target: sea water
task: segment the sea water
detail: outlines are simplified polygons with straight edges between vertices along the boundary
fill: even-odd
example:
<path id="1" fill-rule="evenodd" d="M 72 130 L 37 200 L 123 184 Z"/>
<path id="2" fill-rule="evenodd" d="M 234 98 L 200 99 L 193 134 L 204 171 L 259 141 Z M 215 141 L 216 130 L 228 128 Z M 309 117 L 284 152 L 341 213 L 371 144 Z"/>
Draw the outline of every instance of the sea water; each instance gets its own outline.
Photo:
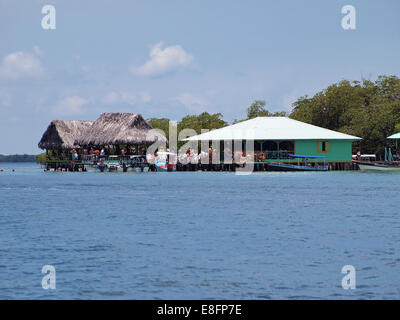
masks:
<path id="1" fill-rule="evenodd" d="M 221 172 L 135 173 L 83 173 L 45 172 L 37 164 L 0 164 L 0 213 L 0 299 L 373 299 L 398 299 L 400 295 L 400 174 L 351 172 L 256 173 L 244 176 Z M 56 289 L 43 290 L 42 283 L 44 265 L 54 265 Z M 354 266 L 356 289 L 346 289 L 342 287 L 344 265 Z"/>

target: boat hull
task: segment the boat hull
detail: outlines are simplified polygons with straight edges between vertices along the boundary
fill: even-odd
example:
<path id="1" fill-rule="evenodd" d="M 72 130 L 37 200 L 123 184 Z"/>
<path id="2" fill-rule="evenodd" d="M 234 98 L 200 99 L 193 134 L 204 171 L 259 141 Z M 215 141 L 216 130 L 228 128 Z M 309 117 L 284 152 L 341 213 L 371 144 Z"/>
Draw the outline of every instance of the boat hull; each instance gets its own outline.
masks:
<path id="1" fill-rule="evenodd" d="M 267 163 L 268 169 L 268 171 L 308 171 L 306 172 L 313 171 L 328 171 L 328 165 L 315 167 L 309 166 L 304 166 L 288 164 L 280 163 Z"/>
<path id="2" fill-rule="evenodd" d="M 137 172 L 135 173 L 149 172 L 149 167 L 142 167 L 144 168 L 138 167 L 128 167 L 127 170 L 129 172 Z"/>
<path id="3" fill-rule="evenodd" d="M 86 172 L 97 172 L 100 170 L 96 167 L 98 166 L 92 165 L 85 165 L 85 168 Z"/>
<path id="4" fill-rule="evenodd" d="M 391 171 L 399 171 L 400 173 L 400 166 L 386 165 L 376 164 L 370 163 L 372 164 L 365 164 L 357 163 L 361 171 L 382 171 L 386 172 Z"/>
<path id="5" fill-rule="evenodd" d="M 170 168 L 168 165 L 167 161 L 161 160 L 157 160 L 155 164 L 156 170 L 159 172 L 174 172 L 176 171 L 176 167 L 174 164 L 173 168 Z"/>

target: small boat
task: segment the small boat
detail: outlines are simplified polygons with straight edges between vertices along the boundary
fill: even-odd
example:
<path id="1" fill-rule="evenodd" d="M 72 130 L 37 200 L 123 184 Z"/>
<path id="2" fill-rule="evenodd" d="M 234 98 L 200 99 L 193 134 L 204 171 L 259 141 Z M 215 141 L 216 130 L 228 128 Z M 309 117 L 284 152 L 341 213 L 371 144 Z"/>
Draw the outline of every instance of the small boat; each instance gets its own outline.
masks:
<path id="1" fill-rule="evenodd" d="M 400 138 L 400 132 L 387 137 L 390 139 L 396 139 L 396 147 L 397 151 L 396 154 L 392 154 L 392 150 L 390 147 L 388 148 L 385 147 L 385 158 L 384 156 L 385 161 L 376 161 L 376 155 L 369 155 L 369 157 L 364 157 L 362 155 L 355 159 L 353 159 L 353 163 L 357 163 L 361 171 L 384 171 L 389 172 L 396 171 L 400 171 L 400 160 L 398 152 L 398 141 Z"/>
<path id="2" fill-rule="evenodd" d="M 107 166 L 107 168 L 109 172 L 118 171 L 121 167 L 122 166 L 118 163 L 119 164 L 113 163 L 108 163 Z"/>
<path id="3" fill-rule="evenodd" d="M 89 166 L 88 171 L 92 171 L 93 167 L 94 168 L 98 171 L 103 172 L 107 171 L 110 172 L 115 172 L 120 170 L 122 166 L 119 160 L 118 156 L 116 156 L 112 155 L 108 157 L 108 160 L 103 160 L 105 159 L 100 157 L 100 161 L 94 164 Z"/>
<path id="4" fill-rule="evenodd" d="M 398 163 L 394 163 L 374 162 L 363 161 L 357 160 L 353 160 L 353 163 L 357 163 L 361 171 L 400 171 L 400 164 Z"/>
<path id="5" fill-rule="evenodd" d="M 176 154 L 175 153 L 167 152 L 157 152 L 157 157 L 161 156 L 162 158 L 166 158 L 166 160 L 162 159 L 157 159 L 155 163 L 156 170 L 160 172 L 175 172 L 176 170 L 176 165 L 172 163 L 169 162 L 168 159 L 169 156 L 176 156 Z"/>
<path id="6" fill-rule="evenodd" d="M 146 161 L 146 156 L 144 155 L 131 155 L 130 158 L 129 162 L 126 169 L 129 172 L 136 172 L 140 173 L 143 172 L 147 172 L 149 171 L 149 167 Z"/>
<path id="7" fill-rule="evenodd" d="M 91 165 L 86 165 L 84 166 L 87 173 L 88 172 L 98 172 L 99 170 L 98 166 L 93 164 L 89 164 Z"/>
<path id="8" fill-rule="evenodd" d="M 118 156 L 116 155 L 110 155 L 109 157 L 108 155 L 108 160 L 104 161 L 104 163 L 106 166 L 106 170 L 108 170 L 110 172 L 114 172 L 118 171 L 122 168 L 121 163 Z M 103 162 L 102 162 L 98 165 L 100 166 Z"/>
<path id="9" fill-rule="evenodd" d="M 297 155 L 289 154 L 289 157 L 295 159 L 297 158 L 298 160 L 297 164 L 286 163 L 274 162 L 267 162 L 268 171 L 328 171 L 329 165 L 324 161 L 323 165 L 320 165 L 317 163 L 312 164 L 308 162 L 308 159 L 324 159 L 324 156 L 317 156 Z M 303 161 L 300 164 L 300 158 Z"/>
<path id="10" fill-rule="evenodd" d="M 93 167 L 95 170 L 96 171 L 104 172 L 106 171 L 110 172 L 114 172 L 118 171 L 121 167 L 119 164 L 111 163 L 100 163 L 98 164 L 93 166 L 86 170 L 89 172 L 93 172 Z"/>

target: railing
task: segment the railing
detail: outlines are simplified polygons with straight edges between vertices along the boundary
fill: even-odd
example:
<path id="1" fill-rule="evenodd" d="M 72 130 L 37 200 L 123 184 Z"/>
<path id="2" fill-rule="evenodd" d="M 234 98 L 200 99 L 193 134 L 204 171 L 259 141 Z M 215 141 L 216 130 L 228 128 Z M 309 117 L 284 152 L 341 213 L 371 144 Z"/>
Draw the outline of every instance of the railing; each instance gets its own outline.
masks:
<path id="1" fill-rule="evenodd" d="M 48 163 L 67 163 L 73 160 L 70 159 L 58 158 L 47 158 L 46 161 Z"/>
<path id="2" fill-rule="evenodd" d="M 132 157 L 131 155 L 120 156 L 114 155 L 102 155 L 104 156 L 96 155 L 79 155 L 78 159 L 74 160 L 73 161 L 72 156 L 58 157 L 46 157 L 46 163 L 68 163 L 73 162 L 77 164 L 81 164 L 88 165 L 96 164 L 100 162 L 106 163 L 111 163 L 130 164 L 140 164 L 146 162 L 146 157 L 141 155 L 140 156 L 136 155 Z"/>
<path id="3" fill-rule="evenodd" d="M 294 153 L 294 151 L 288 150 L 282 150 L 278 151 L 275 151 L 255 152 L 255 160 L 259 162 L 271 160 L 288 160 L 290 159 L 289 155 Z"/>
<path id="4" fill-rule="evenodd" d="M 47 158 L 46 161 L 48 163 L 67 163 L 73 161 L 74 163 L 87 165 L 94 164 L 99 162 L 110 163 L 131 164 L 135 164 L 146 163 L 146 156 L 142 155 L 123 155 L 125 156 L 117 155 L 106 155 L 102 156 L 98 155 L 79 155 L 78 160 L 72 160 L 72 156 L 59 158 Z M 254 162 L 277 161 L 286 161 L 295 160 L 292 158 L 288 156 L 294 153 L 294 151 L 288 150 L 282 150 L 278 151 L 255 151 Z M 221 158 L 220 164 L 224 162 Z M 212 162 L 211 157 L 209 160 L 211 164 Z M 231 162 L 235 162 L 234 157 Z M 200 159 L 198 163 L 201 163 Z"/>

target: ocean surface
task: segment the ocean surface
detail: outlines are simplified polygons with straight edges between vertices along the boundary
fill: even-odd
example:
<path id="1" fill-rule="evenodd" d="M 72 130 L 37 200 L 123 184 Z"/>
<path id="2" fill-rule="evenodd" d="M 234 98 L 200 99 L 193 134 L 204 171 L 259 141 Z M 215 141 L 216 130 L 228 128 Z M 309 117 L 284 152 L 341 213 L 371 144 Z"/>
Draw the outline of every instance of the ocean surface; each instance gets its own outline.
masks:
<path id="1" fill-rule="evenodd" d="M 0 213 L 0 299 L 400 299 L 400 173 L 331 172 L 323 173 L 257 173 L 247 176 L 238 176 L 233 173 L 181 172 L 177 173 L 66 173 L 45 172 L 36 164 L 0 164 Z M 56 290 L 42 289 L 43 265 L 53 265 L 56 271 Z M 342 289 L 342 268 L 351 264 L 356 270 L 356 289 Z"/>

